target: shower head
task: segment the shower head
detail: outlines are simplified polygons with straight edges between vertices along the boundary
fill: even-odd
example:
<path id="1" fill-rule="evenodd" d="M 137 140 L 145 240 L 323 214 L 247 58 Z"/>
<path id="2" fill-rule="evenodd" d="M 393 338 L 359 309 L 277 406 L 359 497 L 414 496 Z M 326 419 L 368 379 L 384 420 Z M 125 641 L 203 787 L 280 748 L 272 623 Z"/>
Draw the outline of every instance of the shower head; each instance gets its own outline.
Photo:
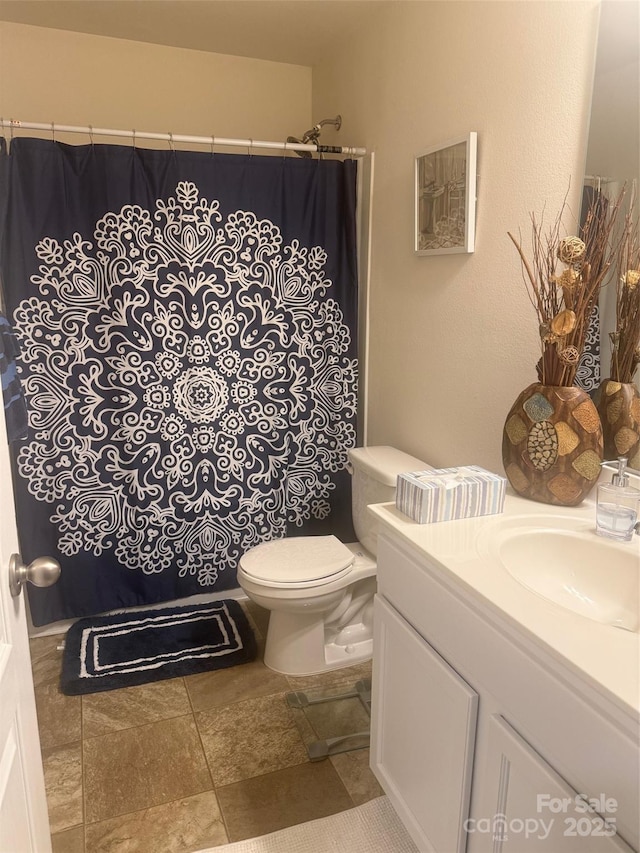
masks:
<path id="1" fill-rule="evenodd" d="M 333 119 L 325 119 L 320 121 L 312 128 L 304 133 L 301 139 L 289 136 L 286 142 L 306 145 L 313 144 L 317 145 L 320 134 L 323 126 L 330 124 L 334 126 L 336 130 L 340 130 L 342 120 L 340 114 Z M 297 151 L 296 153 L 302 157 L 311 157 L 313 153 L 306 151 Z"/>
<path id="2" fill-rule="evenodd" d="M 288 143 L 301 144 L 308 144 L 302 140 L 295 137 L 290 136 L 286 138 Z M 301 157 L 306 158 L 312 158 L 312 153 L 308 151 L 296 151 L 296 154 Z"/>

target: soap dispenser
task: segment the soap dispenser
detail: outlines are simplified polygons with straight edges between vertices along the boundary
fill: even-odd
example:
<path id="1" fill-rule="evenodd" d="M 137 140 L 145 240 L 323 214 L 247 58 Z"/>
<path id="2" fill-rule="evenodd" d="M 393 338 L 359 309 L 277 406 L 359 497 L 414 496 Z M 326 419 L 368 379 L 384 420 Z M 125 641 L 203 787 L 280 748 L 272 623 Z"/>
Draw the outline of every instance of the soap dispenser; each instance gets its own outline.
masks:
<path id="1" fill-rule="evenodd" d="M 637 520 L 640 503 L 640 490 L 629 485 L 629 477 L 626 472 L 627 462 L 627 457 L 618 457 L 618 471 L 614 474 L 610 483 L 603 483 L 598 486 L 597 495 L 596 520 L 596 534 L 623 541 L 628 541 L 632 538 Z"/>

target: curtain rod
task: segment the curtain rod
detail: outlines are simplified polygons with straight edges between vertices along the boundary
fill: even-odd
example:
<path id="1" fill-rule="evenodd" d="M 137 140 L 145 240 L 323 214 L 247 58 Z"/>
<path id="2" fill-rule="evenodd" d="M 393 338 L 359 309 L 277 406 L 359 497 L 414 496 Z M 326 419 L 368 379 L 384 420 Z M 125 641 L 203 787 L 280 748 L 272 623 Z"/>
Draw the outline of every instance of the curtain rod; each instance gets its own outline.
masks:
<path id="1" fill-rule="evenodd" d="M 603 176 L 585 175 L 584 178 L 585 181 L 591 181 L 595 182 L 599 181 L 602 183 L 614 183 L 616 179 L 609 177 Z"/>
<path id="2" fill-rule="evenodd" d="M 0 127 L 23 130 L 34 130 L 54 133 L 81 133 L 93 138 L 93 136 L 110 136 L 134 139 L 149 139 L 168 142 L 171 146 L 176 143 L 231 147 L 244 147 L 250 149 L 277 149 L 285 151 L 297 151 L 315 153 L 330 153 L 357 157 L 366 155 L 366 148 L 333 146 L 283 142 L 275 142 L 247 139 L 226 138 L 211 136 L 206 137 L 167 133 L 157 133 L 144 131 L 111 129 L 88 126 L 84 127 L 49 123 L 24 122 L 16 119 L 0 119 Z"/>

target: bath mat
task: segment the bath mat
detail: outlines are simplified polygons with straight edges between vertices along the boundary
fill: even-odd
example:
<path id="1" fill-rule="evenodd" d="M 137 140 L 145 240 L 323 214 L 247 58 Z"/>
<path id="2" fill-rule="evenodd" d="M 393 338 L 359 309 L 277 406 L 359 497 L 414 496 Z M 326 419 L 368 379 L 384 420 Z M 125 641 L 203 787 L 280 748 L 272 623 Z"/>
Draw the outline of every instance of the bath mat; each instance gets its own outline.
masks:
<path id="1" fill-rule="evenodd" d="M 233 599 L 209 604 L 148 610 L 82 619 L 73 624 L 66 635 L 60 686 L 63 694 L 74 695 L 105 691 L 232 666 L 252 661 L 256 655 L 256 642 L 251 628 L 239 603 Z"/>
<path id="2" fill-rule="evenodd" d="M 348 853 L 418 853 L 418 849 L 412 841 L 387 798 L 383 796 L 348 811 L 294 826 L 260 837 L 199 851 L 199 853 Z"/>

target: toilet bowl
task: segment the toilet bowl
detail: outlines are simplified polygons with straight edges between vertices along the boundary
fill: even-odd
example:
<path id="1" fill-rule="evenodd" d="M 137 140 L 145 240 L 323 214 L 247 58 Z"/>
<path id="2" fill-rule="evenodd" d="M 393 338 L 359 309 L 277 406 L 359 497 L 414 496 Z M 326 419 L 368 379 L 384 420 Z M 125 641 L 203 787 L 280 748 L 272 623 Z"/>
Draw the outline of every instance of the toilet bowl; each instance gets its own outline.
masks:
<path id="1" fill-rule="evenodd" d="M 376 589 L 376 565 L 377 533 L 373 519 L 367 512 L 367 505 L 395 499 L 396 478 L 399 472 L 429 468 L 423 462 L 391 447 L 355 448 L 348 453 L 352 478 L 352 507 L 354 527 L 360 541 L 344 544 L 333 535 L 292 537 L 266 542 L 252 548 L 239 560 L 238 583 L 248 597 L 270 611 L 264 658 L 265 664 L 274 671 L 293 676 L 311 675 L 352 665 L 371 658 L 373 647 L 373 599 Z"/>
<path id="2" fill-rule="evenodd" d="M 271 611 L 264 655 L 265 664 L 276 671 L 290 675 L 309 675 L 357 663 L 372 657 L 372 602 L 375 591 L 376 561 L 357 544 L 343 545 L 335 536 L 291 537 L 264 543 L 253 548 L 242 558 L 238 573 L 238 582 L 246 594 L 257 604 Z"/>

